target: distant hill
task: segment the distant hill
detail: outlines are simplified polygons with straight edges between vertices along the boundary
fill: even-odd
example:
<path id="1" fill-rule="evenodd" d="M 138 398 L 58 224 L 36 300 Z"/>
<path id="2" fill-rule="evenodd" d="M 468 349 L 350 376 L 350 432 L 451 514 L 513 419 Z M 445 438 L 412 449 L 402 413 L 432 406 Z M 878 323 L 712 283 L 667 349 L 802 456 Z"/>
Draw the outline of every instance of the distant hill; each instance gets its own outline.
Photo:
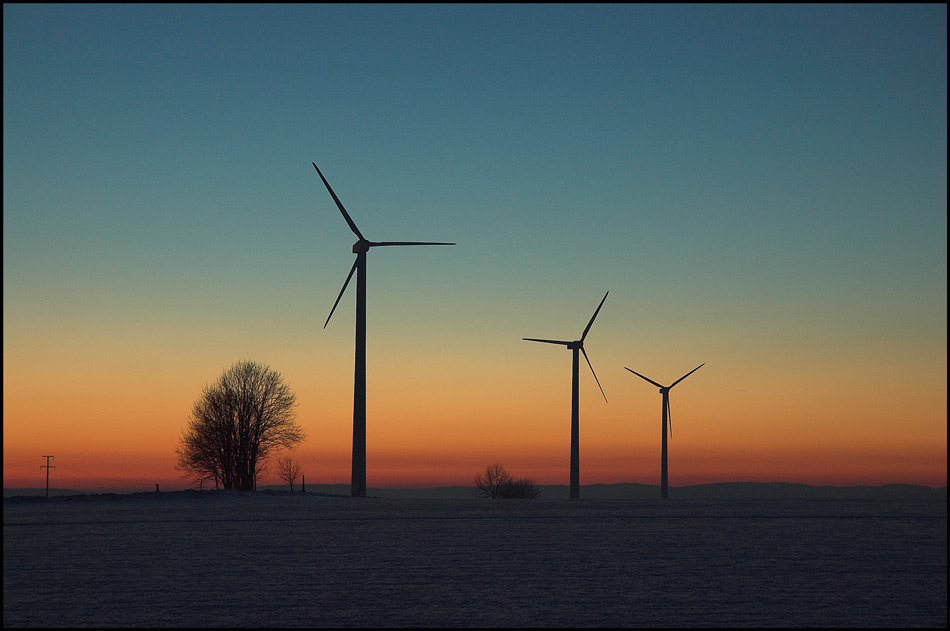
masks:
<path id="1" fill-rule="evenodd" d="M 29 496 L 37 495 L 44 496 L 47 494 L 44 486 L 39 488 L 4 488 L 4 497 Z M 89 491 L 81 491 L 66 489 L 60 489 L 50 488 L 48 494 L 50 497 L 67 495 L 79 495 L 92 493 Z"/>
<path id="2" fill-rule="evenodd" d="M 917 485 L 899 484 L 876 486 L 813 486 L 804 484 L 777 482 L 769 483 L 747 482 L 733 482 L 674 487 L 669 488 L 669 499 L 719 499 L 728 500 L 751 499 L 922 499 L 947 500 L 947 487 L 935 488 Z M 659 486 L 632 483 L 581 485 L 580 499 L 631 499 L 638 500 L 659 499 Z M 412 489 L 369 488 L 366 496 L 385 498 L 406 498 L 463 499 L 476 497 L 473 486 Z M 350 496 L 350 484 L 307 484 L 306 492 Z M 542 499 L 569 499 L 569 485 L 539 485 Z M 45 488 L 31 488 L 9 489 L 4 488 L 4 497 L 45 495 Z M 93 494 L 93 492 L 64 489 L 49 489 L 49 496 Z M 259 490 L 285 490 L 287 485 L 260 486 Z"/>
<path id="3" fill-rule="evenodd" d="M 736 483 L 717 483 L 669 488 L 669 497 L 684 499 L 815 499 L 820 498 L 835 499 L 892 498 L 947 499 L 947 487 L 935 489 L 927 486 L 900 484 L 877 486 L 852 486 L 846 487 L 820 486 L 792 483 L 773 483 L 740 482 Z M 581 485 L 580 499 L 656 499 L 660 497 L 660 486 L 635 483 Z M 425 489 L 367 489 L 367 495 L 388 498 L 460 498 L 475 497 L 474 487 L 438 487 Z M 541 498 L 556 499 L 569 499 L 569 485 L 540 485 Z M 307 485 L 308 491 L 350 495 L 349 484 L 333 485 Z M 277 486 L 269 488 L 287 488 Z"/>

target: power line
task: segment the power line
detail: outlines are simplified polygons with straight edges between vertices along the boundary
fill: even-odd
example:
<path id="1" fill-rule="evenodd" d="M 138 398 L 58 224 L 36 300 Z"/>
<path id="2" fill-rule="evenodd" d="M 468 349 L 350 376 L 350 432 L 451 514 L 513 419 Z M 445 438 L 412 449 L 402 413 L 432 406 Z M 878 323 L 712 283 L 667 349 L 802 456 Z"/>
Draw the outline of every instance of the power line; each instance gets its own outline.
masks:
<path id="1" fill-rule="evenodd" d="M 50 465 L 50 460 L 55 456 L 41 456 L 42 458 L 46 458 L 46 465 L 40 465 L 40 468 L 47 468 L 46 477 L 46 497 L 48 497 L 49 487 L 49 472 L 50 468 L 56 468 Z"/>
<path id="2" fill-rule="evenodd" d="M 85 481 L 93 481 L 104 485 L 111 484 L 122 485 L 129 481 L 125 478 L 117 478 L 104 476 L 85 468 L 78 468 L 74 466 L 66 464 L 67 465 L 59 465 L 71 474 L 67 477 L 74 478 L 72 477 L 80 478 Z"/>
<path id="3" fill-rule="evenodd" d="M 10 467 L 30 464 L 34 464 L 38 461 L 41 461 L 41 459 L 33 458 L 33 459 L 21 461 L 11 462 L 4 462 L 3 465 L 5 468 Z"/>

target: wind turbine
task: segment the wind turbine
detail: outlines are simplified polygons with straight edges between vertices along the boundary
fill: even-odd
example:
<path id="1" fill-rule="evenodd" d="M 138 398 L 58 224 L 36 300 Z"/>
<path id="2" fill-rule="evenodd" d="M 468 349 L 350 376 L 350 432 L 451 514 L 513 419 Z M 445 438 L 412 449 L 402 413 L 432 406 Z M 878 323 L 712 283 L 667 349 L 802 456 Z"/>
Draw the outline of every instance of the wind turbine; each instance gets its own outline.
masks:
<path id="1" fill-rule="evenodd" d="M 326 327 L 354 272 L 357 271 L 356 324 L 354 391 L 351 496 L 365 497 L 366 493 L 366 269 L 367 253 L 371 247 L 384 246 L 445 245 L 455 245 L 455 243 L 431 242 L 371 242 L 364 237 L 317 166 L 313 163 L 314 167 L 343 216 L 350 229 L 358 238 L 351 251 L 356 254 L 356 259 L 331 310 L 324 327 Z"/>
<path id="2" fill-rule="evenodd" d="M 570 480 L 570 498 L 579 498 L 579 359 L 578 350 L 583 354 L 606 401 L 606 396 L 597 378 L 583 345 L 585 339 L 609 292 L 608 291 L 597 308 L 579 340 L 567 341 L 531 338 L 523 338 L 523 340 L 562 345 L 573 351 L 572 374 L 572 402 Z"/>
<path id="3" fill-rule="evenodd" d="M 672 436 L 671 421 L 671 411 L 669 400 L 669 391 L 676 385 L 704 365 L 704 363 L 686 374 L 668 386 L 664 386 L 626 367 L 625 369 L 658 387 L 662 397 L 662 436 L 661 467 L 661 498 L 668 498 L 668 461 L 667 428 L 669 422 L 669 431 L 670 437 Z"/>

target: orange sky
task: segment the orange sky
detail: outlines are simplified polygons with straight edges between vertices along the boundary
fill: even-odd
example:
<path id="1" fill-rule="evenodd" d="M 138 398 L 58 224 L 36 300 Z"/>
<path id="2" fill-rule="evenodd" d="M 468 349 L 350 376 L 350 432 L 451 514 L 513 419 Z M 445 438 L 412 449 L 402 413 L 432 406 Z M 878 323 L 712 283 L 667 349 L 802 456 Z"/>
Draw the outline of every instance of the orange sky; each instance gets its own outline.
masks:
<path id="1" fill-rule="evenodd" d="M 938 380 L 905 379 L 880 371 L 869 371 L 861 388 L 840 388 L 820 374 L 797 375 L 798 388 L 781 387 L 768 375 L 749 373 L 742 384 L 721 374 L 723 368 L 713 360 L 672 390 L 673 435 L 669 443 L 671 486 L 728 481 L 781 481 L 825 485 L 909 483 L 938 487 L 946 484 L 946 394 Z M 570 424 L 570 353 L 560 348 L 514 343 L 508 361 L 493 362 L 477 353 L 439 363 L 432 354 L 430 366 L 420 360 L 408 371 L 385 359 L 370 363 L 367 474 L 369 488 L 465 485 L 490 462 L 501 462 L 516 476 L 526 476 L 543 485 L 568 483 Z M 55 455 L 52 486 L 96 490 L 108 488 L 151 489 L 156 482 L 168 490 L 190 486 L 174 469 L 176 439 L 202 386 L 220 373 L 205 365 L 178 372 L 173 366 L 138 361 L 133 356 L 110 372 L 75 370 L 76 366 L 44 366 L 47 380 L 27 379 L 8 369 L 4 376 L 4 483 L 6 487 L 41 486 L 46 482 L 39 456 Z M 625 482 L 659 484 L 661 396 L 654 387 L 622 369 L 611 369 L 612 350 L 590 343 L 590 352 L 610 403 L 605 403 L 589 372 L 581 374 L 581 484 Z M 298 421 L 310 436 L 295 452 L 309 483 L 349 483 L 350 469 L 352 373 L 311 367 L 302 362 L 281 373 L 299 396 Z M 653 379 L 670 382 L 695 366 L 659 371 L 636 366 Z M 334 344 L 331 351 L 347 362 L 347 344 Z M 265 475 L 260 484 L 279 484 L 274 475 Z"/>

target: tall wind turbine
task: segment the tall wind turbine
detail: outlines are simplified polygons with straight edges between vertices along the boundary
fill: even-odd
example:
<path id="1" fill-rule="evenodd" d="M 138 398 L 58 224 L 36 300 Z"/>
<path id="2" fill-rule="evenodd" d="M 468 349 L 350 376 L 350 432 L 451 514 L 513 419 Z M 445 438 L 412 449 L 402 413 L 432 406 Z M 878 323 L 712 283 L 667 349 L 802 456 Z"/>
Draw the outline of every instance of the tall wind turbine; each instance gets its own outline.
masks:
<path id="1" fill-rule="evenodd" d="M 668 498 L 668 461 L 667 428 L 669 423 L 669 435 L 672 436 L 671 421 L 671 414 L 669 400 L 669 391 L 676 385 L 704 365 L 704 363 L 686 374 L 668 386 L 664 386 L 626 367 L 627 370 L 658 387 L 662 397 L 662 417 L 661 484 L 661 498 Z"/>
<path id="2" fill-rule="evenodd" d="M 579 357 L 578 350 L 583 354 L 606 401 L 606 396 L 597 378 L 583 345 L 585 339 L 609 292 L 608 291 L 597 308 L 579 340 L 567 341 L 531 338 L 523 338 L 523 340 L 553 344 L 564 345 L 573 352 L 572 371 L 572 402 L 570 480 L 570 498 L 579 498 Z"/>
<path id="3" fill-rule="evenodd" d="M 324 327 L 326 327 L 354 272 L 357 272 L 355 363 L 354 390 L 351 496 L 365 497 L 366 493 L 366 269 L 367 253 L 371 247 L 384 246 L 445 245 L 455 245 L 455 243 L 431 242 L 371 242 L 364 237 L 317 166 L 313 163 L 314 167 L 343 216 L 347 224 L 358 239 L 351 250 L 356 254 L 356 259 L 331 310 Z"/>

